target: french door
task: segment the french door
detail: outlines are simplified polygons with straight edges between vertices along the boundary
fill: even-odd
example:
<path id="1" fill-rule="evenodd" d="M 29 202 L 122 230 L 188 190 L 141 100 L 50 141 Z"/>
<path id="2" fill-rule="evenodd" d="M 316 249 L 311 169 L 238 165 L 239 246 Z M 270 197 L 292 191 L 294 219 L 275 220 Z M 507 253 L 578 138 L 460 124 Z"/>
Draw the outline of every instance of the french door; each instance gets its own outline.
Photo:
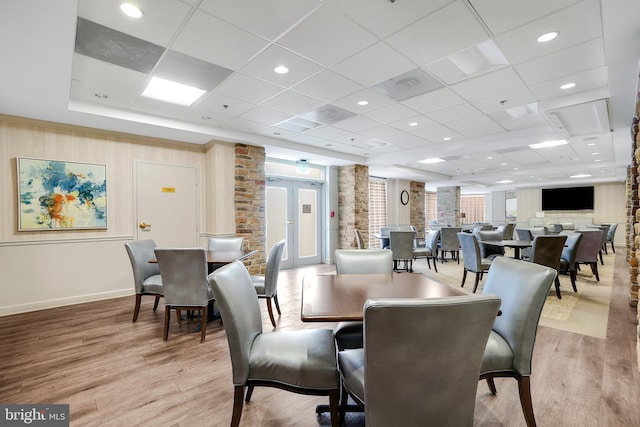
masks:
<path id="1" fill-rule="evenodd" d="M 321 206 L 322 183 L 279 179 L 269 179 L 266 188 L 266 247 L 268 251 L 274 244 L 282 239 L 286 240 L 286 245 L 281 264 L 281 268 L 291 268 L 306 265 L 321 263 L 322 234 L 321 229 Z"/>

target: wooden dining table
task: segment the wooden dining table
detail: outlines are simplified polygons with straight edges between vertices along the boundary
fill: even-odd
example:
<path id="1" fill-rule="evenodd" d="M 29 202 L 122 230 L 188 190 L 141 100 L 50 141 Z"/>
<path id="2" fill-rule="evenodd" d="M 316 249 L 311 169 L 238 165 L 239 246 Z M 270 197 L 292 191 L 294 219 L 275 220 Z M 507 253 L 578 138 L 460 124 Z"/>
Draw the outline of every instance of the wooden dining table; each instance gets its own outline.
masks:
<path id="1" fill-rule="evenodd" d="M 451 287 L 433 280 L 421 274 L 407 273 L 392 273 L 390 274 L 369 274 L 305 275 L 302 282 L 301 318 L 302 322 L 320 322 L 357 321 L 363 319 L 363 306 L 368 299 L 385 298 L 437 298 L 466 295 L 464 290 Z"/>
<path id="2" fill-rule="evenodd" d="M 257 250 L 205 250 L 205 252 L 209 274 L 217 267 L 231 263 L 237 260 L 243 260 L 257 253 Z M 149 263 L 157 263 L 157 259 L 150 259 Z"/>

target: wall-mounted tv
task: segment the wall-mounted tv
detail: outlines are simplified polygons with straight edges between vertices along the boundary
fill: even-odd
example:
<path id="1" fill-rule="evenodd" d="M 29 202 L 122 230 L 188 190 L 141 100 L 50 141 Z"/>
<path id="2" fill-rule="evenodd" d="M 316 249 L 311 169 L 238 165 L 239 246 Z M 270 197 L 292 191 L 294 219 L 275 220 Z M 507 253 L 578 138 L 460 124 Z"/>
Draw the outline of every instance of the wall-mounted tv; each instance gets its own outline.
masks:
<path id="1" fill-rule="evenodd" d="M 585 186 L 583 187 L 548 188 L 542 190 L 542 211 L 577 210 L 594 210 L 594 186 Z"/>

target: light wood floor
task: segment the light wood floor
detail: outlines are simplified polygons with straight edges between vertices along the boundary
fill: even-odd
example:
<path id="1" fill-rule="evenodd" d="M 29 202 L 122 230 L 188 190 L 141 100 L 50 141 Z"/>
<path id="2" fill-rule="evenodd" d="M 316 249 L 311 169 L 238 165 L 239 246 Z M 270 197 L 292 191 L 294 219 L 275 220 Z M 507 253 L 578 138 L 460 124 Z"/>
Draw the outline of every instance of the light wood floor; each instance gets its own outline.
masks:
<path id="1" fill-rule="evenodd" d="M 161 340 L 163 308 L 161 303 L 157 313 L 152 312 L 152 297 L 144 301 L 136 324 L 131 321 L 134 297 L 127 297 L 24 314 L 0 317 L 0 403 L 70 403 L 71 426 L 224 426 L 229 425 L 232 403 L 231 369 L 225 333 L 219 322 L 209 323 L 206 343 L 199 343 L 199 335 L 191 331 L 195 323 L 183 323 L 182 329 L 172 322 L 168 343 Z M 636 355 L 636 310 L 627 305 L 628 269 L 623 248 L 619 248 L 617 257 L 607 339 L 600 339 L 543 327 L 539 328 L 534 358 L 532 382 L 534 408 L 539 426 L 640 426 L 640 383 Z M 330 426 L 328 416 L 316 417 L 314 410 L 316 403 L 326 403 L 323 398 L 297 395 L 276 389 L 256 388 L 250 404 L 245 406 L 241 426 Z M 497 379 L 498 396 L 490 395 L 484 383 L 479 383 L 475 415 L 475 426 L 524 426 L 514 379 Z M 331 271 L 333 266 L 324 265 L 281 272 L 279 291 L 283 315 L 279 320 L 278 329 L 333 327 L 332 324 L 304 324 L 299 320 L 301 279 L 304 272 Z M 362 414 L 352 414 L 345 420 L 348 426 L 364 426 Z M 262 301 L 264 330 L 272 329 Z"/>

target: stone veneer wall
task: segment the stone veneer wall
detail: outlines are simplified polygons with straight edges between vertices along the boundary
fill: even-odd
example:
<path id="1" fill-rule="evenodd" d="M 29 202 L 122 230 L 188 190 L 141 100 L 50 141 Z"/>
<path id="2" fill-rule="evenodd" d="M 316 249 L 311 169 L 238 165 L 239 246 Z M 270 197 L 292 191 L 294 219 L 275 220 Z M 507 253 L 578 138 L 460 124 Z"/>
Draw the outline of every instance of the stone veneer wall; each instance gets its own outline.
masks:
<path id="1" fill-rule="evenodd" d="M 424 236 L 426 227 L 425 220 L 425 184 L 421 182 L 410 181 L 410 224 L 415 227 L 419 236 Z"/>
<path id="2" fill-rule="evenodd" d="M 449 225 L 453 227 L 458 227 L 461 225 L 460 218 L 460 186 L 456 186 L 452 187 L 437 187 L 437 220 L 439 224 Z"/>
<path id="3" fill-rule="evenodd" d="M 244 263 L 251 274 L 264 274 L 266 269 L 265 254 L 266 231 L 265 212 L 265 151 L 263 147 L 259 147 L 241 144 L 235 144 L 235 194 L 236 234 L 245 238 L 245 249 L 258 250 L 257 254 L 244 260 Z"/>
<path id="4" fill-rule="evenodd" d="M 364 241 L 368 242 L 369 218 L 369 179 L 368 166 L 360 165 L 346 165 L 338 168 L 338 201 L 339 235 L 338 248 L 343 249 L 356 248 L 355 232 L 356 228 L 362 232 Z"/>

